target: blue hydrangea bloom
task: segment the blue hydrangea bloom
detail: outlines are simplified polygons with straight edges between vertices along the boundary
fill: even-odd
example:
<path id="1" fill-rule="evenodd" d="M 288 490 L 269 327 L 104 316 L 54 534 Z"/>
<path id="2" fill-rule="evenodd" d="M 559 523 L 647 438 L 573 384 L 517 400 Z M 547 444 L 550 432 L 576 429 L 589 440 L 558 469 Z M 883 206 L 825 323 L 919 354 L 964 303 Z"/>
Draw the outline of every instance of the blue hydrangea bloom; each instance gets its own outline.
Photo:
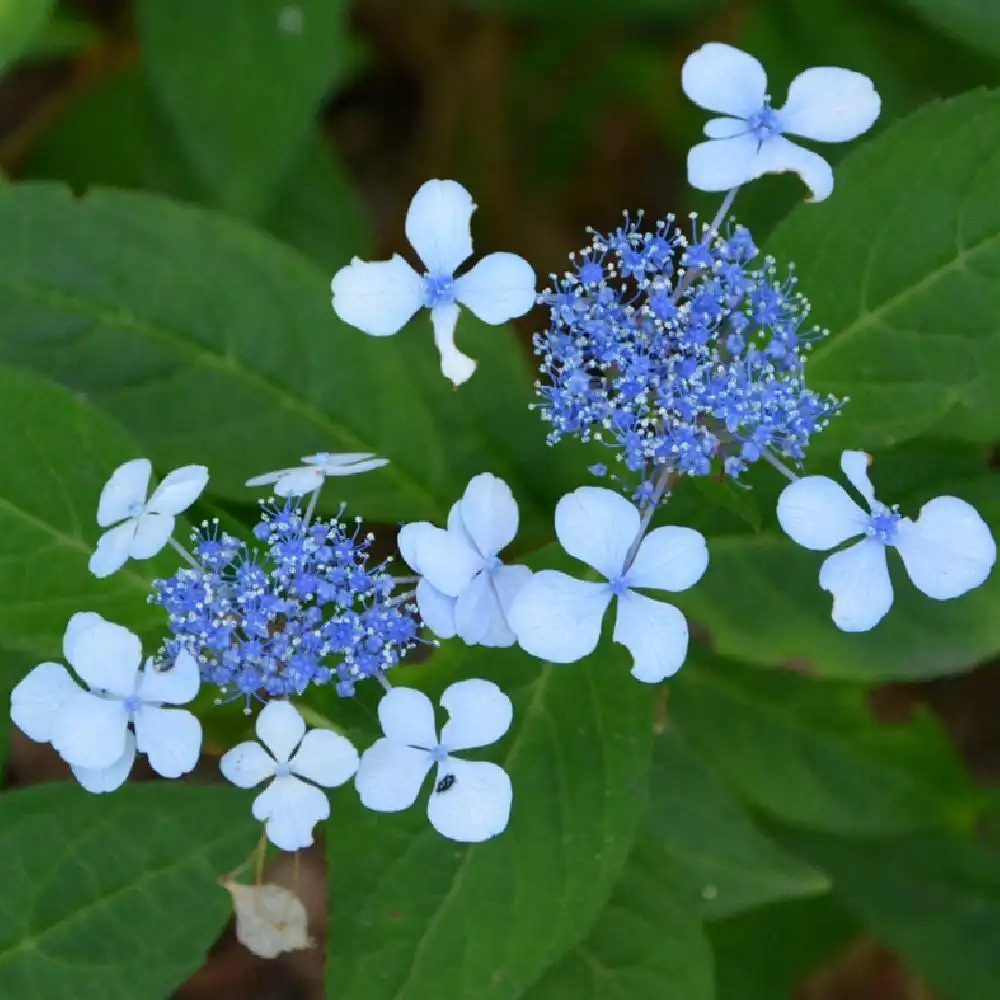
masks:
<path id="1" fill-rule="evenodd" d="M 416 642 L 418 627 L 413 603 L 391 599 L 393 582 L 386 565 L 368 566 L 372 535 L 362 535 L 358 524 L 349 527 L 339 518 L 305 520 L 297 505 L 292 500 L 281 506 L 264 506 L 262 519 L 253 532 L 260 546 L 250 546 L 219 530 L 217 524 L 205 524 L 194 536 L 194 566 L 182 566 L 172 577 L 154 581 L 151 601 L 166 608 L 171 638 L 165 644 L 162 658 L 170 663 L 181 649 L 197 657 L 204 680 L 217 686 L 223 694 L 247 699 L 299 695 L 311 684 L 335 684 L 338 695 L 351 696 L 358 681 L 389 671 Z"/>
<path id="2" fill-rule="evenodd" d="M 550 425 L 549 444 L 569 435 L 601 441 L 617 451 L 617 459 L 646 486 L 664 466 L 676 474 L 699 475 L 721 472 L 735 479 L 765 452 L 800 462 L 812 434 L 823 428 L 842 402 L 806 388 L 804 377 L 805 354 L 822 331 L 804 326 L 809 304 L 795 289 L 794 275 L 779 279 L 773 258 L 755 264 L 759 253 L 748 230 L 738 226 L 700 241 L 689 241 L 671 217 L 643 231 L 641 215 L 608 234 L 595 234 L 591 245 L 572 257 L 572 269 L 541 295 L 550 310 L 550 328 L 534 338 L 544 380 L 538 383 L 541 415 Z"/>

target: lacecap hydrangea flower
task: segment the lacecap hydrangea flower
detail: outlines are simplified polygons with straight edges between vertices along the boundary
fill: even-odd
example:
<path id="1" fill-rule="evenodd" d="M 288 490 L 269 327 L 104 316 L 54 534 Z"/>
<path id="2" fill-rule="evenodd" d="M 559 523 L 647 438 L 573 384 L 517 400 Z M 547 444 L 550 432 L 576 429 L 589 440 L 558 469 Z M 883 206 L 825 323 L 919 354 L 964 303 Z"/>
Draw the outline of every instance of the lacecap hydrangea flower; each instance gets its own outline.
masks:
<path id="1" fill-rule="evenodd" d="M 662 469 L 676 476 L 723 473 L 735 479 L 767 452 L 800 463 L 812 435 L 823 428 L 841 404 L 836 398 L 808 389 L 805 382 L 806 351 L 822 332 L 804 326 L 809 308 L 791 276 L 779 280 L 773 260 L 752 264 L 759 253 L 747 229 L 735 227 L 720 235 L 709 229 L 692 245 L 670 219 L 644 231 L 640 221 L 628 221 L 614 233 L 594 235 L 591 245 L 571 258 L 574 267 L 541 296 L 550 309 L 550 329 L 535 337 L 535 353 L 541 357 L 538 410 L 550 426 L 550 445 L 567 436 L 604 442 L 639 483 L 638 498 L 645 500 Z"/>
<path id="2" fill-rule="evenodd" d="M 322 789 L 343 785 L 356 773 L 359 757 L 355 747 L 343 735 L 324 729 L 306 730 L 306 725 L 299 712 L 288 701 L 268 702 L 257 717 L 255 729 L 260 742 L 246 741 L 226 752 L 220 760 L 221 773 L 239 788 L 252 788 L 268 780 L 268 786 L 253 800 L 253 817 L 265 823 L 266 836 L 276 846 L 286 851 L 294 851 L 312 845 L 314 825 L 330 816 L 330 802 Z"/>
<path id="3" fill-rule="evenodd" d="M 412 806 L 428 773 L 436 766 L 436 773 L 427 808 L 430 823 L 443 836 L 461 842 L 480 842 L 499 834 L 507 827 L 512 804 L 512 786 L 507 772 L 497 764 L 454 757 L 455 752 L 485 747 L 498 741 L 509 729 L 513 716 L 511 701 L 493 682 L 473 678 L 450 685 L 441 696 L 441 704 L 450 715 L 438 739 L 432 702 L 426 695 L 416 689 L 395 687 L 379 701 L 378 714 L 384 735 L 362 754 L 355 781 L 362 803 L 373 811 L 396 812 Z"/>
<path id="4" fill-rule="evenodd" d="M 339 318 L 372 336 L 389 336 L 398 333 L 421 307 L 429 308 L 443 374 L 458 386 L 473 374 L 476 362 L 456 348 L 453 336 L 462 304 L 486 324 L 497 325 L 527 313 L 535 303 L 535 275 L 529 264 L 516 254 L 501 252 L 487 255 L 463 275 L 456 277 L 454 272 L 472 255 L 471 217 L 476 207 L 468 191 L 454 180 L 428 180 L 417 190 L 407 212 L 404 232 L 426 269 L 421 276 L 398 254 L 383 262 L 364 262 L 356 258 L 332 278 L 332 305 Z"/>
<path id="5" fill-rule="evenodd" d="M 208 482 L 208 470 L 203 466 L 193 465 L 173 470 L 146 500 L 152 468 L 148 459 L 140 458 L 124 463 L 115 470 L 102 490 L 97 513 L 98 525 L 108 529 L 101 536 L 89 563 L 89 570 L 99 578 L 107 577 L 120 569 L 129 558 L 140 560 L 150 558 L 163 549 L 173 534 L 176 516 L 189 508 L 201 494 Z"/>
<path id="6" fill-rule="evenodd" d="M 642 516 L 637 508 L 613 491 L 595 487 L 581 487 L 559 500 L 555 513 L 555 529 L 560 545 L 570 555 L 596 570 L 605 578 L 603 582 L 580 580 L 558 571 L 544 570 L 535 573 L 518 594 L 507 618 L 520 646 L 531 654 L 554 663 L 571 663 L 593 652 L 599 641 L 604 616 L 612 600 L 618 603 L 613 639 L 626 647 L 633 656 L 632 674 L 640 681 L 656 683 L 675 673 L 683 665 L 688 645 L 688 627 L 683 615 L 675 606 L 643 595 L 639 589 L 682 591 L 696 584 L 709 564 L 705 538 L 693 529 L 671 526 L 656 528 L 640 539 Z"/>
<path id="7" fill-rule="evenodd" d="M 518 525 L 518 507 L 509 486 L 497 477 L 485 473 L 472 478 L 461 499 L 451 508 L 446 530 L 425 522 L 408 523 L 400 531 L 398 545 L 404 560 L 421 576 L 415 595 L 422 619 L 439 638 L 450 638 L 458 634 L 466 643 L 499 647 L 512 645 L 515 639 L 506 619 L 506 614 L 515 596 L 532 574 L 526 566 L 505 566 L 497 554 L 515 538 Z"/>
<path id="8" fill-rule="evenodd" d="M 334 453 L 323 452 L 303 457 L 303 466 L 282 469 L 256 476 L 246 481 L 246 486 L 251 487 L 273 484 L 273 493 L 281 498 L 299 497 L 316 492 L 321 488 L 326 478 L 354 475 L 380 468 L 388 464 L 388 460 L 369 453 Z"/>
<path id="9" fill-rule="evenodd" d="M 825 476 L 802 477 L 785 487 L 778 501 L 777 514 L 781 527 L 796 543 L 813 550 L 830 550 L 855 537 L 861 539 L 825 559 L 820 571 L 820 586 L 833 595 L 833 620 L 840 629 L 852 632 L 866 631 L 877 625 L 889 610 L 894 598 L 887 565 L 886 548 L 894 548 L 899 554 L 909 578 L 922 593 L 936 600 L 954 599 L 985 582 L 996 560 L 997 547 L 989 528 L 973 506 L 954 496 L 940 496 L 923 505 L 916 520 L 902 516 L 896 507 L 888 507 L 877 500 L 867 472 L 870 456 L 860 451 L 844 451 L 841 460 L 841 470 L 869 508 L 866 512 L 840 484 Z"/>
<path id="10" fill-rule="evenodd" d="M 686 95 L 697 105 L 725 116 L 711 119 L 703 129 L 709 140 L 693 147 L 688 156 L 688 178 L 693 187 L 708 191 L 728 191 L 767 173 L 793 171 L 810 187 L 813 201 L 825 200 L 833 190 L 833 171 L 823 157 L 785 138 L 786 133 L 821 142 L 846 142 L 870 129 L 880 113 L 880 99 L 870 79 L 862 74 L 838 67 L 818 67 L 807 70 L 792 80 L 785 105 L 772 109 L 764 67 L 754 57 L 729 45 L 713 42 L 702 46 L 687 58 L 682 69 L 682 86 Z"/>
<path id="11" fill-rule="evenodd" d="M 69 765 L 80 784 L 91 793 L 109 792 L 121 786 L 130 772 L 137 752 L 145 754 L 152 769 L 165 778 L 176 778 L 195 768 L 203 739 L 200 721 L 189 711 L 176 707 L 192 701 L 200 687 L 198 666 L 191 655 L 181 650 L 173 661 L 160 670 L 150 657 L 143 665 L 140 639 L 130 631 L 92 612 L 80 612 L 69 620 L 63 639 L 63 654 L 83 684 L 57 662 L 40 663 L 14 689 L 11 696 L 11 719 L 30 739 L 50 744 Z"/>
<path id="12" fill-rule="evenodd" d="M 351 696 L 359 680 L 383 676 L 415 645 L 418 628 L 414 605 L 391 598 L 394 582 L 386 563 L 370 566 L 369 551 L 374 536 L 362 534 L 359 521 L 351 525 L 339 518 L 307 520 L 295 502 L 287 501 L 281 506 L 263 506 L 261 522 L 253 530 L 259 546 L 247 545 L 208 522 L 193 534 L 193 565 L 182 565 L 172 577 L 154 581 L 151 601 L 166 608 L 171 638 L 165 644 L 162 658 L 171 662 L 182 649 L 194 655 L 205 679 L 228 697 L 278 698 L 301 694 L 308 686 L 333 683 L 339 696 Z"/>

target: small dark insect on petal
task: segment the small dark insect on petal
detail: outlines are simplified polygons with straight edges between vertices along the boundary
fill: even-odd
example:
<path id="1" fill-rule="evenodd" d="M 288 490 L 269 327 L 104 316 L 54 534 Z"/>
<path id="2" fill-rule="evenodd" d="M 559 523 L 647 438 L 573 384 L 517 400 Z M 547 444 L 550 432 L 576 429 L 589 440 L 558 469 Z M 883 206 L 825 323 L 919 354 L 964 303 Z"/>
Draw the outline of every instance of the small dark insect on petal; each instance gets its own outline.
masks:
<path id="1" fill-rule="evenodd" d="M 445 774 L 438 783 L 435 790 L 438 793 L 442 793 L 446 792 L 453 787 L 457 780 L 456 776 L 452 774 Z"/>

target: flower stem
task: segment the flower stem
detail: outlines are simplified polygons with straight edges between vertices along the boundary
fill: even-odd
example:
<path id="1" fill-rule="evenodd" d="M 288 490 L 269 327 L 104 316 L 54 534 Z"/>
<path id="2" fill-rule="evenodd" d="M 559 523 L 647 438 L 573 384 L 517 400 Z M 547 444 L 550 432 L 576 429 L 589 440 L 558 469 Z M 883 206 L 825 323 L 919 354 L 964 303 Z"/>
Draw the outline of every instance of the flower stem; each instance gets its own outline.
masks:
<path id="1" fill-rule="evenodd" d="M 201 569 L 202 567 L 194 557 L 181 545 L 171 536 L 168 540 L 169 544 L 195 569 Z"/>
<path id="2" fill-rule="evenodd" d="M 718 232 L 718 228 L 731 207 L 738 191 L 740 186 L 736 186 L 727 192 L 715 216 L 699 242 L 699 245 L 707 245 Z M 672 295 L 672 301 L 676 304 L 687 289 L 703 274 L 703 268 L 692 268 L 685 271 Z"/>
<path id="3" fill-rule="evenodd" d="M 322 488 L 323 480 L 310 496 L 304 516 L 303 523 L 303 531 L 308 528 L 311 519 L 315 511 L 319 494 Z"/>
<path id="4" fill-rule="evenodd" d="M 764 449 L 760 452 L 762 458 L 778 471 L 792 482 L 796 481 L 801 478 L 776 457 L 771 454 L 768 450 Z"/>
<path id="5" fill-rule="evenodd" d="M 377 671 L 373 676 L 377 679 L 385 691 L 391 691 L 392 686 L 382 671 Z"/>
<path id="6" fill-rule="evenodd" d="M 624 562 L 623 574 L 629 569 L 637 553 L 641 543 L 648 529 L 656 509 L 670 485 L 671 477 L 671 468 L 669 464 L 664 464 L 649 500 L 642 512 L 640 524 L 636 537 L 629 549 Z"/>

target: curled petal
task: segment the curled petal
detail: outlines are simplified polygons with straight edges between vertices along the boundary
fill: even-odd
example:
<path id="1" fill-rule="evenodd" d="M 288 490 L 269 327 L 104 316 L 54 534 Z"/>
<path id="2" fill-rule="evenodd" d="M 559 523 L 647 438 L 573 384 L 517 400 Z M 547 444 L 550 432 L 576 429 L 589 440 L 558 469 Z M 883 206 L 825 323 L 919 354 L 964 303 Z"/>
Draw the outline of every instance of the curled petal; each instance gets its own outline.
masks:
<path id="1" fill-rule="evenodd" d="M 457 181 L 432 179 L 425 182 L 418 190 L 410 203 L 405 222 L 406 236 L 431 274 L 438 275 L 453 275 L 458 266 L 472 254 L 471 217 L 476 207 L 469 192 Z"/>
<path id="2" fill-rule="evenodd" d="M 618 494 L 608 489 L 587 486 L 578 488 L 560 499 L 555 509 L 555 528 L 558 539 L 565 551 L 598 571 L 610 580 L 621 574 L 626 556 L 637 535 L 640 523 L 640 516 L 635 506 Z"/>
<path id="3" fill-rule="evenodd" d="M 676 673 L 683 664 L 688 649 L 688 627 L 683 614 L 672 605 L 630 591 L 619 598 L 617 616 L 613 635 L 614 641 L 624 645 L 633 656 L 632 673 L 638 680 L 649 683 L 656 683 Z"/>
<path id="4" fill-rule="evenodd" d="M 862 451 L 843 451 L 840 464 L 842 472 L 871 508 L 876 501 L 873 487 L 867 472 L 872 460 L 870 455 Z"/>
<path id="5" fill-rule="evenodd" d="M 264 821 L 267 837 L 274 845 L 285 851 L 293 851 L 310 846 L 313 842 L 313 829 L 316 824 L 330 816 L 329 800 L 321 790 L 293 776 L 277 777 L 255 800 L 252 807 L 252 813 L 257 820 Z"/>
<path id="6" fill-rule="evenodd" d="M 150 461 L 144 457 L 125 462 L 115 470 L 103 488 L 100 496 L 97 517 L 97 522 L 100 527 L 107 527 L 134 515 L 132 511 L 145 504 L 152 469 Z"/>
<path id="7" fill-rule="evenodd" d="M 306 725 L 300 714 L 288 701 L 276 700 L 268 703 L 260 713 L 256 721 L 255 730 L 259 739 L 279 763 L 287 763 L 306 732 Z"/>
<path id="8" fill-rule="evenodd" d="M 59 706 L 52 722 L 51 745 L 69 765 L 87 768 L 107 768 L 120 758 L 125 748 L 128 714 L 121 700 L 103 698 L 78 689 Z"/>
<path id="9" fill-rule="evenodd" d="M 455 619 L 455 611 L 456 599 L 443 594 L 435 588 L 425 579 L 421 579 L 416 588 L 416 599 L 421 618 L 426 626 L 440 638 L 445 639 L 454 637 L 457 633 Z"/>
<path id="10" fill-rule="evenodd" d="M 146 755 L 150 765 L 155 772 L 166 778 L 176 778 L 193 770 L 198 761 L 202 739 L 202 729 L 200 721 L 188 710 L 173 708 L 159 708 L 143 705 L 135 714 L 133 720 L 138 751 Z"/>
<path id="11" fill-rule="evenodd" d="M 200 465 L 190 465 L 175 470 L 168 474 L 153 493 L 146 507 L 147 511 L 160 514 L 177 515 L 188 509 L 202 493 L 208 483 L 209 473 L 207 467 Z"/>
<path id="12" fill-rule="evenodd" d="M 246 741 L 234 747 L 225 753 L 220 760 L 220 771 L 228 781 L 240 788 L 248 789 L 275 775 L 277 763 L 257 741 Z"/>
<path id="13" fill-rule="evenodd" d="M 275 495 L 284 498 L 300 496 L 304 496 L 318 490 L 323 484 L 325 477 L 323 470 L 316 467 L 289 469 L 276 480 L 273 491 Z"/>
<path id="14" fill-rule="evenodd" d="M 811 191 L 812 201 L 817 202 L 824 200 L 831 194 L 834 186 L 833 172 L 828 162 L 816 153 L 798 145 L 780 136 L 772 136 L 761 145 L 756 164 L 755 178 L 767 173 L 796 172 Z M 743 140 L 731 140 L 735 142 Z"/>
<path id="15" fill-rule="evenodd" d="M 397 743 L 430 750 L 438 743 L 432 702 L 424 693 L 412 688 L 394 687 L 381 698 L 378 707 L 379 720 L 386 737 Z"/>
<path id="16" fill-rule="evenodd" d="M 814 67 L 798 75 L 791 83 L 786 104 L 776 112 L 782 130 L 813 140 L 829 142 L 842 142 L 852 140 L 866 131 L 873 125 L 880 112 L 881 102 L 871 80 L 863 74 L 837 67 Z"/>
<path id="17" fill-rule="evenodd" d="M 337 272 L 331 281 L 333 310 L 341 320 L 372 336 L 388 336 L 398 333 L 424 303 L 424 281 L 402 257 L 395 255 L 388 261 L 366 263 L 357 258 Z"/>
<path id="18" fill-rule="evenodd" d="M 157 669 L 152 660 L 148 660 L 140 675 L 136 693 L 142 701 L 148 703 L 182 705 L 191 701 L 197 694 L 200 687 L 200 673 L 197 661 L 188 650 L 181 650 L 177 655 L 173 665 L 164 669 Z"/>
<path id="19" fill-rule="evenodd" d="M 35 666 L 18 684 L 11 693 L 11 721 L 32 740 L 43 743 L 50 741 L 56 713 L 60 707 L 80 690 L 66 669 L 60 663 L 46 662 Z"/>
<path id="20" fill-rule="evenodd" d="M 250 487 L 254 487 L 273 484 L 287 474 L 299 471 L 299 467 L 295 467 L 275 471 L 263 474 L 250 478 L 245 482 L 245 486 Z"/>
<path id="21" fill-rule="evenodd" d="M 421 786 L 433 763 L 430 753 L 386 739 L 380 739 L 362 754 L 355 779 L 355 785 L 363 805 L 372 810 L 382 812 L 396 812 L 408 808 L 415 801 Z"/>
<path id="22" fill-rule="evenodd" d="M 428 817 L 433 827 L 442 835 L 457 842 L 474 843 L 483 841 L 502 833 L 508 824 L 512 803 L 512 787 L 509 775 L 500 767 L 494 763 L 465 761 L 449 758 L 439 766 L 433 791 L 428 802 Z M 451 782 L 443 782 L 446 776 L 451 778 Z"/>
<path id="23" fill-rule="evenodd" d="M 778 499 L 777 518 L 782 528 L 796 544 L 812 550 L 828 550 L 848 539 L 864 533 L 869 523 L 869 517 L 840 484 L 824 476 L 810 476 L 799 479 L 785 487 Z"/>
<path id="24" fill-rule="evenodd" d="M 292 772 L 323 787 L 335 787 L 343 784 L 354 775 L 358 767 L 359 755 L 353 744 L 342 735 L 325 729 L 314 729 L 307 732 L 290 762 Z"/>
<path id="25" fill-rule="evenodd" d="M 953 599 L 982 584 L 991 572 L 997 553 L 996 543 L 986 523 L 974 508 L 963 500 L 948 495 L 933 499 L 923 506 L 915 522 L 905 518 L 897 524 L 894 542 L 910 578 L 916 587 L 927 596 L 939 600 Z"/>
<path id="26" fill-rule="evenodd" d="M 389 460 L 377 456 L 373 453 L 323 453 L 303 457 L 304 462 L 318 465 L 327 476 L 342 476 L 358 474 L 377 469 L 389 464 Z"/>
<path id="27" fill-rule="evenodd" d="M 677 592 L 690 588 L 701 578 L 707 568 L 709 556 L 706 541 L 700 533 L 692 529 L 681 527 L 667 526 L 652 530 L 642 541 L 626 577 L 626 582 L 629 587 L 651 588 Z"/>
<path id="28" fill-rule="evenodd" d="M 536 299 L 534 271 L 525 259 L 511 253 L 500 252 L 487 255 L 468 272 L 454 282 L 454 293 L 457 301 L 464 305 L 483 322 L 496 325 L 525 314 L 534 306 Z"/>
<path id="29" fill-rule="evenodd" d="M 70 766 L 73 775 L 85 790 L 94 794 L 99 794 L 114 791 L 125 782 L 132 768 L 136 754 L 136 742 L 134 736 L 130 730 L 126 735 L 125 746 L 121 756 L 107 767 L 93 768 Z"/>
<path id="30" fill-rule="evenodd" d="M 460 503 L 461 520 L 466 531 L 481 555 L 486 558 L 496 555 L 514 539 L 518 526 L 518 507 L 510 488 L 504 481 L 489 473 L 484 473 L 474 477 L 467 486 Z"/>
<path id="31" fill-rule="evenodd" d="M 128 559 L 137 525 L 136 519 L 130 519 L 106 531 L 100 536 L 95 551 L 91 556 L 88 565 L 89 570 L 96 578 L 106 578 L 122 567 Z"/>
<path id="32" fill-rule="evenodd" d="M 167 543 L 173 532 L 175 524 L 175 519 L 174 515 L 148 512 L 141 515 L 135 523 L 135 531 L 129 549 L 129 557 L 140 560 L 150 558 L 162 550 Z"/>
<path id="33" fill-rule="evenodd" d="M 515 599 L 508 615 L 508 622 L 522 648 L 534 656 L 554 663 L 571 663 L 593 652 L 599 641 L 603 617 L 612 597 L 609 585 L 578 580 L 558 571 L 544 570 L 533 575 Z"/>
<path id="34" fill-rule="evenodd" d="M 509 730 L 513 717 L 513 708 L 510 699 L 497 685 L 490 681 L 475 678 L 454 683 L 447 688 L 441 698 L 441 704 L 450 716 L 441 733 L 441 743 L 449 752 L 486 746 L 496 742 Z"/>
<path id="35" fill-rule="evenodd" d="M 883 543 L 875 538 L 866 538 L 843 550 L 835 553 L 826 559 L 821 568 L 819 580 L 821 587 L 833 595 L 832 618 L 837 627 L 847 632 L 858 632 L 870 630 L 885 616 L 892 604 L 893 594 Z"/>
<path id="36" fill-rule="evenodd" d="M 68 629 L 64 641 L 64 652 L 68 661 L 89 688 L 107 691 L 124 698 L 134 693 L 143 652 L 139 638 L 123 626 L 101 619 L 97 621 L 91 619 L 88 627 Z"/>
<path id="37" fill-rule="evenodd" d="M 712 42 L 702 46 L 687 58 L 682 69 L 682 88 L 689 99 L 703 108 L 744 119 L 763 107 L 767 88 L 767 80 L 765 70 L 758 60 L 733 46 Z"/>
<path id="38" fill-rule="evenodd" d="M 446 303 L 432 308 L 431 313 L 435 344 L 439 352 L 442 372 L 456 387 L 462 384 L 470 378 L 476 367 L 476 361 L 458 350 L 454 342 L 454 335 L 460 309 L 456 303 Z"/>

